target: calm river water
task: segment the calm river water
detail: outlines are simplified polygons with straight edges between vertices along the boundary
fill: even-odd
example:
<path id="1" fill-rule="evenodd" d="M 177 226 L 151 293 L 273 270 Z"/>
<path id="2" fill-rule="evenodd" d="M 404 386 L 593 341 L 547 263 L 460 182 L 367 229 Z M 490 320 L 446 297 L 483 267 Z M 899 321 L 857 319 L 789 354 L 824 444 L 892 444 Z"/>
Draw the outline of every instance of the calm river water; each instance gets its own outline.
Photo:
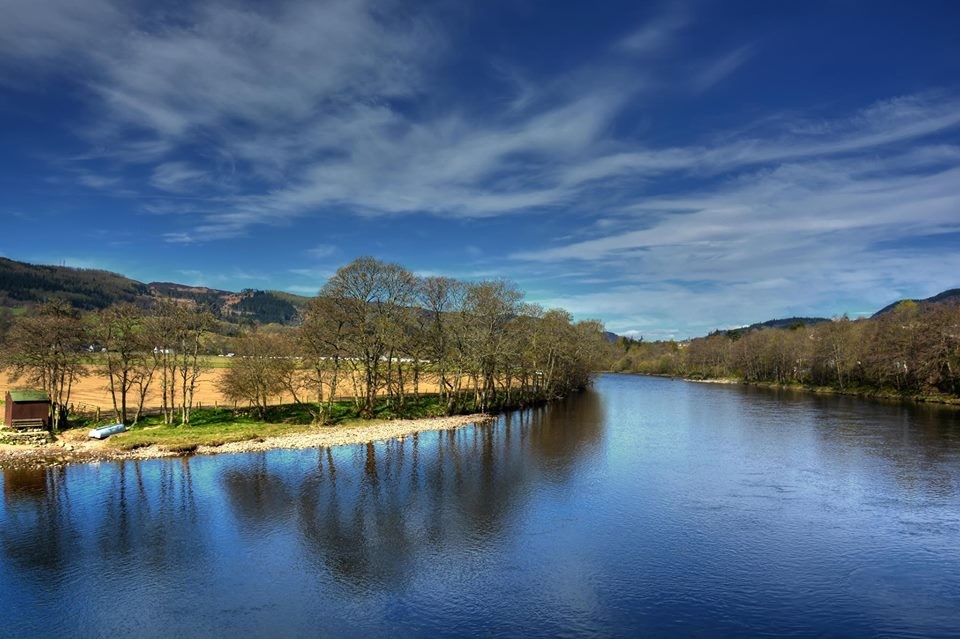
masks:
<path id="1" fill-rule="evenodd" d="M 0 518 L 0 636 L 175 637 L 200 636 L 732 636 L 960 636 L 960 410 L 607 374 L 591 391 L 549 407 L 506 415 L 493 424 L 366 446 L 91 465 L 3 473 Z"/>

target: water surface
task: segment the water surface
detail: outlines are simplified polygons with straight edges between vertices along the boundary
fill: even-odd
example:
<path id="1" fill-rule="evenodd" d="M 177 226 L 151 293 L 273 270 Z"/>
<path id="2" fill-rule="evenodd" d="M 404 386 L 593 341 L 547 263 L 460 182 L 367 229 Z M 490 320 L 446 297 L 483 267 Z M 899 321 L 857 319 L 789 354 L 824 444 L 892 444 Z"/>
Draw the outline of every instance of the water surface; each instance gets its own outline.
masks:
<path id="1" fill-rule="evenodd" d="M 532 636 L 960 636 L 960 410 L 607 374 L 593 390 L 548 407 L 505 415 L 492 425 L 429 433 L 375 445 L 4 471 L 0 515 L 0 636 Z"/>

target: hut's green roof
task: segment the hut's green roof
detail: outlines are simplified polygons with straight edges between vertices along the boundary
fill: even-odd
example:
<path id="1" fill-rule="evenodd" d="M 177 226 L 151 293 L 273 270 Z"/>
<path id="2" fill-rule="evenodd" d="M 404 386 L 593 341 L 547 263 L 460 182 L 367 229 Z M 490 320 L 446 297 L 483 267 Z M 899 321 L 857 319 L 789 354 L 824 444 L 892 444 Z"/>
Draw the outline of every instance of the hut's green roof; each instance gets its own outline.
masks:
<path id="1" fill-rule="evenodd" d="M 47 393 L 42 391 L 24 390 L 10 390 L 9 394 L 12 402 L 34 402 L 49 401 L 49 397 Z"/>

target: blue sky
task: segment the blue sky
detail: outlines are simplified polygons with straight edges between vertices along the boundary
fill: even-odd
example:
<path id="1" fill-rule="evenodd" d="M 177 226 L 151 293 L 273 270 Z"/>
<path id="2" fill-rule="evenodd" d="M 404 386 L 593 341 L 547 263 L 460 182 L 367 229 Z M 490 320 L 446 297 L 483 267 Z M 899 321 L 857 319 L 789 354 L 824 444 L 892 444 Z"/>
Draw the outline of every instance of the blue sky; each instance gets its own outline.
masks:
<path id="1" fill-rule="evenodd" d="M 923 297 L 960 284 L 960 4 L 953 2 L 492 2 L 195 2 L 137 3 L 104 0 L 0 0 L 0 254 L 19 260 L 111 269 L 144 281 L 167 280 L 229 289 L 262 288 L 313 294 L 337 267 L 362 254 L 399 262 L 418 273 L 514 280 L 536 304 L 565 307 L 579 318 L 601 318 L 612 331 L 651 338 L 689 336 L 775 317 L 869 313 L 901 296 Z"/>

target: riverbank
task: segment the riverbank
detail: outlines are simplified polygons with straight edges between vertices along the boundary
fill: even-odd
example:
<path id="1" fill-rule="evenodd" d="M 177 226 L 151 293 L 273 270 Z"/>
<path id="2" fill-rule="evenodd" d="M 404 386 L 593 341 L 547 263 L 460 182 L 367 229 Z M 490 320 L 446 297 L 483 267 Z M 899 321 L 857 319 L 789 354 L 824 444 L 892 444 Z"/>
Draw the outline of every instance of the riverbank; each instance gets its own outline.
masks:
<path id="1" fill-rule="evenodd" d="M 914 395 L 882 390 L 857 388 L 839 389 L 831 387 L 803 385 L 799 384 L 782 384 L 774 382 L 748 381 L 732 378 L 703 379 L 674 377 L 689 382 L 709 384 L 733 384 L 772 389 L 797 391 L 825 395 L 834 395 L 851 396 L 866 399 L 873 399 L 941 404 L 955 406 L 960 406 L 960 397 L 945 395 Z"/>
<path id="2" fill-rule="evenodd" d="M 487 422 L 495 418 L 486 414 L 464 415 L 413 419 L 356 421 L 345 424 L 331 426 L 305 427 L 299 431 L 263 437 L 255 436 L 248 439 L 215 445 L 184 445 L 168 446 L 156 444 L 134 448 L 126 448 L 108 440 L 100 441 L 88 439 L 88 429 L 74 429 L 62 432 L 57 442 L 35 447 L 8 445 L 0 445 L 0 468 L 9 467 L 40 466 L 103 461 L 137 460 L 183 456 L 193 454 L 206 455 L 263 451 L 274 449 L 302 449 L 367 443 L 393 439 L 401 439 L 414 433 L 456 429 L 467 425 Z"/>

